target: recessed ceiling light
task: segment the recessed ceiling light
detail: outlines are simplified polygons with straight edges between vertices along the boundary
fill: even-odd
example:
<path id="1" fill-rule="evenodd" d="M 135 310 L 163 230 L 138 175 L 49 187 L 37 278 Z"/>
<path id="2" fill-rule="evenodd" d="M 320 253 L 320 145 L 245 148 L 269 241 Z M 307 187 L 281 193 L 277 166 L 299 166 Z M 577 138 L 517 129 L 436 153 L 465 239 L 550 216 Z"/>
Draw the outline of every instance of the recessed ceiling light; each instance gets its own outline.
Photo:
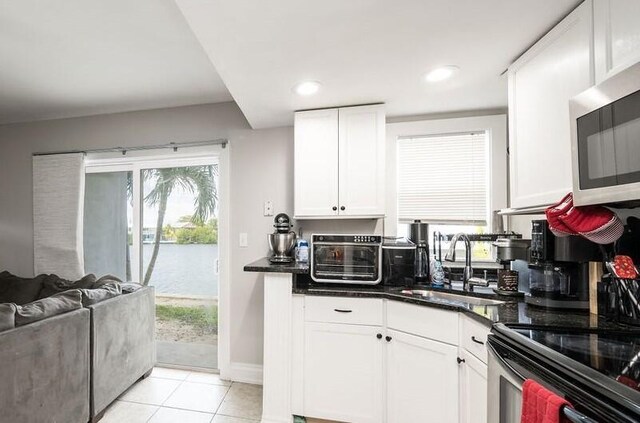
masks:
<path id="1" fill-rule="evenodd" d="M 459 67 L 452 65 L 444 66 L 432 70 L 426 74 L 425 79 L 429 82 L 437 82 L 445 80 L 451 77 L 455 73 L 459 70 Z"/>
<path id="2" fill-rule="evenodd" d="M 299 95 L 303 96 L 307 96 L 312 95 L 318 92 L 321 86 L 320 82 L 314 81 L 305 81 L 298 84 L 294 87 L 294 91 Z"/>

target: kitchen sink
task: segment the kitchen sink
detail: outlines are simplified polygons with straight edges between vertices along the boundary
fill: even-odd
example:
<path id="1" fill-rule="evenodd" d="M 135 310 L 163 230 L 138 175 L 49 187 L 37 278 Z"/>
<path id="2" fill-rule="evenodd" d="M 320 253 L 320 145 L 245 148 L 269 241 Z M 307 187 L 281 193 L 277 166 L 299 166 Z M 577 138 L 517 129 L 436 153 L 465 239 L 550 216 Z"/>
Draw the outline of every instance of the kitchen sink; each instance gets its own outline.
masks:
<path id="1" fill-rule="evenodd" d="M 418 295 L 426 299 L 440 299 L 453 301 L 479 306 L 491 306 L 504 304 L 504 301 L 486 298 L 482 298 L 457 294 L 428 290 L 403 290 L 402 294 Z"/>

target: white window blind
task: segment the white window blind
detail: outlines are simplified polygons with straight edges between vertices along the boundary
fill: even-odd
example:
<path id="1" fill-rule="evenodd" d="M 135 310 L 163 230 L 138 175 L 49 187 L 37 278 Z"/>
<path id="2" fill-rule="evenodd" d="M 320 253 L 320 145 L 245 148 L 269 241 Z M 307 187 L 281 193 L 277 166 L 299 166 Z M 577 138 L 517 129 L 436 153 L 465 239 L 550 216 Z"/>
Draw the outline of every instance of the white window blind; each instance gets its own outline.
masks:
<path id="1" fill-rule="evenodd" d="M 400 222 L 410 222 L 417 219 L 432 223 L 485 225 L 487 220 L 488 194 L 488 138 L 486 132 L 478 132 L 399 138 L 398 143 L 398 216 Z"/>

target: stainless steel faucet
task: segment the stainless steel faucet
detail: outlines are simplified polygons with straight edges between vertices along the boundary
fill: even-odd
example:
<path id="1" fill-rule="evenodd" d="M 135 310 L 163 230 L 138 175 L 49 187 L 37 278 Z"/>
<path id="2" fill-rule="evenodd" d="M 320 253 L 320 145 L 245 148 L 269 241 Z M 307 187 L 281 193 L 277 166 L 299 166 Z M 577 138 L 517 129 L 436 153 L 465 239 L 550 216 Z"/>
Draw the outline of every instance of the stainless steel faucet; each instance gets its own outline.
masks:
<path id="1" fill-rule="evenodd" d="M 463 284 L 463 290 L 473 290 L 473 286 L 482 286 L 486 287 L 489 286 L 488 281 L 485 279 L 473 277 L 473 270 L 471 266 L 471 247 L 469 237 L 464 233 L 458 233 L 453 236 L 450 245 L 450 247 L 445 257 L 445 261 L 455 262 L 455 248 L 458 241 L 460 239 L 464 240 L 465 250 L 465 266 L 463 270 L 463 276 L 462 280 Z"/>

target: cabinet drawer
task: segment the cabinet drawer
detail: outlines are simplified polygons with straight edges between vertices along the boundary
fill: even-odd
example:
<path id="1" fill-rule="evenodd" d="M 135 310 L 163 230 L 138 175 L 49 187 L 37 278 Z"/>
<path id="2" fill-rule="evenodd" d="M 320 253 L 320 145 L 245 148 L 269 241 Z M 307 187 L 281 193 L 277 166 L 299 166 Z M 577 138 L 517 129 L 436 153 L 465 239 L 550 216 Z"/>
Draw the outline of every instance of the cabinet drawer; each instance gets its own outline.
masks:
<path id="1" fill-rule="evenodd" d="M 381 299 L 369 298 L 355 298 L 333 297 L 307 296 L 305 300 L 305 321 L 319 322 L 353 324 L 379 326 L 383 326 L 383 302 Z"/>
<path id="2" fill-rule="evenodd" d="M 460 345 L 469 352 L 486 364 L 487 362 L 487 349 L 486 344 L 488 335 L 490 331 L 490 327 L 467 317 L 461 316 L 460 323 Z"/>
<path id="3" fill-rule="evenodd" d="M 458 313 L 456 312 L 436 308 L 389 301 L 387 304 L 387 325 L 389 328 L 453 345 L 458 345 Z"/>

